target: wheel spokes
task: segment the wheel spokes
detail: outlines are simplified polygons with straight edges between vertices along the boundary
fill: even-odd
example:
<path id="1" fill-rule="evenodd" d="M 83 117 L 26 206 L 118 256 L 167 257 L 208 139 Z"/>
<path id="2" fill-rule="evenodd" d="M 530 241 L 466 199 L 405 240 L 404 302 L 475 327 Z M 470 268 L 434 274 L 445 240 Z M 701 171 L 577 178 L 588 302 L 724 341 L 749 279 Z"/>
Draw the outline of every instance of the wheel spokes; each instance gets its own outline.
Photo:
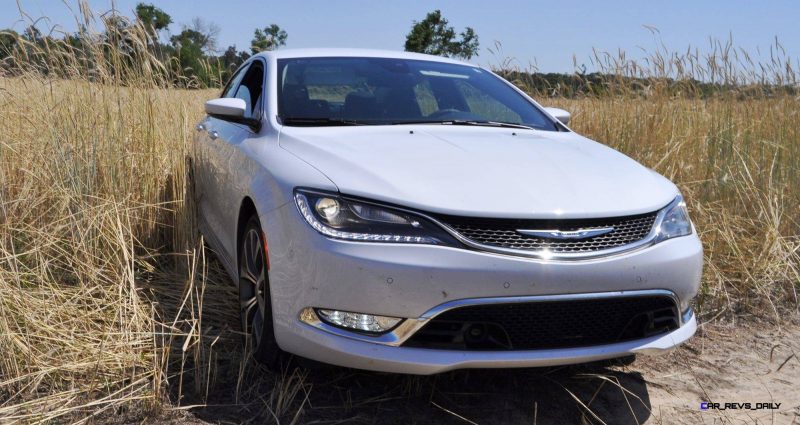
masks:
<path id="1" fill-rule="evenodd" d="M 241 310 L 244 317 L 249 317 L 249 316 L 252 311 L 253 307 L 257 305 L 258 302 L 256 297 L 254 296 L 250 298 L 242 301 L 240 303 Z"/>
<path id="2" fill-rule="evenodd" d="M 250 229 L 245 236 L 242 246 L 242 255 L 240 269 L 240 281 L 239 285 L 240 299 L 240 304 L 243 326 L 243 330 L 255 338 L 256 348 L 260 342 L 266 308 L 265 290 L 266 286 L 266 276 L 264 255 L 259 234 L 255 229 Z"/>
<path id="3" fill-rule="evenodd" d="M 247 258 L 248 260 L 248 266 L 255 276 L 263 271 L 263 252 L 261 248 L 260 238 L 257 232 L 252 229 L 248 234 L 248 240 L 249 250 Z"/>

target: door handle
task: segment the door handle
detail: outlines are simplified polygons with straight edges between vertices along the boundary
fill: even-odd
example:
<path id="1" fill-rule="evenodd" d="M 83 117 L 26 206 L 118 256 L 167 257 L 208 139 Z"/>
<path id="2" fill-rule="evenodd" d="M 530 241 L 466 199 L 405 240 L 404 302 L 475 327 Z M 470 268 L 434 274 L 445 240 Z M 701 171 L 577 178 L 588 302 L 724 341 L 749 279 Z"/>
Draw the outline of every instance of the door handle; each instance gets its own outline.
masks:
<path id="1" fill-rule="evenodd" d="M 196 129 L 197 131 L 201 131 L 205 130 L 205 126 L 201 123 L 196 125 Z"/>
<path id="2" fill-rule="evenodd" d="M 218 132 L 215 130 L 211 131 L 209 131 L 209 135 L 212 140 L 214 140 L 218 138 L 219 136 Z"/>

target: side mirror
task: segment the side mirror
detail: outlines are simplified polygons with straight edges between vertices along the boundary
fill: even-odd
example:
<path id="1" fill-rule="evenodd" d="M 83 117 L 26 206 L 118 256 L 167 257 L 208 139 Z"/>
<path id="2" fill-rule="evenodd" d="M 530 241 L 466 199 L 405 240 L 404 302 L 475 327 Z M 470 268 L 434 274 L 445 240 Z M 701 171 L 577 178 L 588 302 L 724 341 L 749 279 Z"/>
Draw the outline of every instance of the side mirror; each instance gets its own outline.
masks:
<path id="1" fill-rule="evenodd" d="M 247 106 L 246 102 L 242 99 L 238 98 L 218 98 L 210 100 L 205 103 L 205 110 L 207 114 L 213 117 L 224 120 L 247 125 L 256 132 L 260 131 L 261 125 L 261 121 L 257 119 L 245 117 Z"/>
<path id="2" fill-rule="evenodd" d="M 548 107 L 543 108 L 551 115 L 565 125 L 569 123 L 571 115 L 568 111 L 558 108 Z"/>
<path id="3" fill-rule="evenodd" d="M 205 110 L 207 114 L 223 119 L 227 118 L 232 119 L 243 118 L 246 111 L 246 104 L 244 100 L 237 98 L 219 98 L 210 100 L 205 103 Z"/>

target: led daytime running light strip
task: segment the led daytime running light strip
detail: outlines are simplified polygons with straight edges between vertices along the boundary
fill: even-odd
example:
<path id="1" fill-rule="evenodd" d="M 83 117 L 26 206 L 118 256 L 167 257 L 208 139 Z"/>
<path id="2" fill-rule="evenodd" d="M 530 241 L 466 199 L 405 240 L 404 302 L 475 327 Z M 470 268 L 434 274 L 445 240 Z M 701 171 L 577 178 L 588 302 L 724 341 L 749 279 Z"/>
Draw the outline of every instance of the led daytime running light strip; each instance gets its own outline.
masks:
<path id="1" fill-rule="evenodd" d="M 419 243 L 428 244 L 433 244 L 437 243 L 436 239 L 424 236 L 411 236 L 384 234 L 377 234 L 361 233 L 340 231 L 327 226 L 317 219 L 310 207 L 306 196 L 300 193 L 295 193 L 296 202 L 301 213 L 308 223 L 317 231 L 329 237 L 342 239 L 362 241 L 391 242 Z"/>

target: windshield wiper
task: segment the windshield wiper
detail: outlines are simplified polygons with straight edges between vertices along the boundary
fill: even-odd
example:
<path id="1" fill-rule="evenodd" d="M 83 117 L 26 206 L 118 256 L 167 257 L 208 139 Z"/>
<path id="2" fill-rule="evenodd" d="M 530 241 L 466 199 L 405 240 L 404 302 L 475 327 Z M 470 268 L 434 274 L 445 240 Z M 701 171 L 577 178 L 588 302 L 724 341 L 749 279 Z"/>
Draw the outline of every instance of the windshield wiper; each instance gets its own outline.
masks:
<path id="1" fill-rule="evenodd" d="M 471 121 L 469 125 L 478 125 L 499 127 L 508 128 L 524 129 L 528 129 L 532 130 L 536 128 L 531 126 L 526 125 L 507 122 L 493 121 Z"/>
<path id="2" fill-rule="evenodd" d="M 418 124 L 431 124 L 454 125 L 481 126 L 523 129 L 536 129 L 530 126 L 519 124 L 505 122 L 491 121 L 463 120 L 454 120 L 424 120 L 400 121 L 392 122 L 393 125 Z"/>
<path id="3" fill-rule="evenodd" d="M 453 119 L 449 120 L 412 120 L 391 122 L 392 125 L 421 124 L 461 125 L 468 126 L 482 126 L 506 128 L 527 129 L 536 129 L 533 127 L 520 124 L 505 122 L 494 121 L 464 120 Z M 334 118 L 288 117 L 280 117 L 282 124 L 286 125 L 303 126 L 357 126 L 375 124 L 373 123 L 353 120 Z"/>
<path id="4" fill-rule="evenodd" d="M 303 126 L 350 126 L 367 125 L 364 123 L 353 120 L 349 120 L 334 118 L 320 118 L 298 117 L 280 117 L 282 124 L 286 125 Z"/>

